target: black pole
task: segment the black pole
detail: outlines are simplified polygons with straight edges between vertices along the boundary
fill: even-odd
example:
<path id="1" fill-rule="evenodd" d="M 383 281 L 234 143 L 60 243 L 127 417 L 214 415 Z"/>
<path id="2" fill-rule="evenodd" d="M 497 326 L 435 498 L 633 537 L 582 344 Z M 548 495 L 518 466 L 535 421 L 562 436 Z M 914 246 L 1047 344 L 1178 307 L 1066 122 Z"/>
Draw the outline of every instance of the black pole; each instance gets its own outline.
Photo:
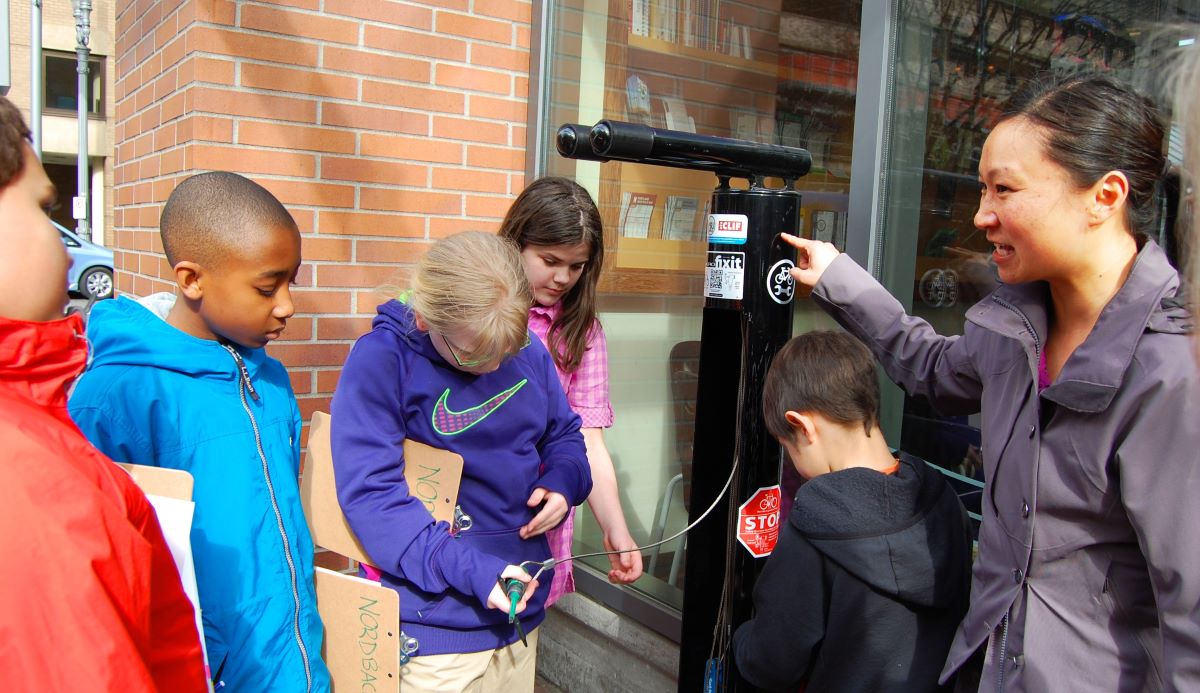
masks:
<path id="1" fill-rule="evenodd" d="M 738 507 L 759 489 L 779 485 L 781 456 L 779 444 L 765 432 L 762 411 L 762 386 L 772 358 L 791 336 L 793 283 L 788 272 L 794 261 L 794 251 L 777 237 L 780 231 L 799 232 L 800 194 L 792 189 L 733 189 L 722 185 L 713 194 L 710 240 L 740 241 L 742 231 L 722 232 L 714 227 L 722 223 L 731 228 L 745 221 L 745 241 L 709 243 L 701 343 L 690 509 L 692 522 L 715 500 L 728 480 L 735 456 L 739 465 L 728 494 L 710 516 L 690 532 L 687 542 L 679 681 L 679 691 L 703 691 L 711 657 L 724 658 L 724 678 L 726 691 L 752 690 L 733 671 L 731 653 L 721 652 L 737 625 L 751 617 L 753 585 L 766 560 L 755 557 L 736 540 Z M 742 265 L 742 298 L 735 299 L 738 266 Z M 718 614 L 723 594 L 726 613 Z"/>

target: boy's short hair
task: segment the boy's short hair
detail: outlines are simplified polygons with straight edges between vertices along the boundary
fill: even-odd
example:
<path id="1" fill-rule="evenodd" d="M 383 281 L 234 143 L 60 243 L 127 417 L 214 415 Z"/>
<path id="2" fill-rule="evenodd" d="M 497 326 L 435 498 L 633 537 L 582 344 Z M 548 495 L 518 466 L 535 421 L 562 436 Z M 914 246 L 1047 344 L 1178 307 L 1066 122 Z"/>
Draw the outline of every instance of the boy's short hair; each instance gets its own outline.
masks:
<path id="1" fill-rule="evenodd" d="M 31 132 L 17 107 L 5 97 L 0 96 L 0 189 L 5 188 L 20 175 L 25 163 L 25 150 L 23 145 L 30 141 Z"/>
<path id="2" fill-rule="evenodd" d="M 213 171 L 192 176 L 178 185 L 168 198 L 160 219 L 160 233 L 167 261 L 173 266 L 182 261 L 190 261 L 207 266 L 219 264 L 252 230 L 297 229 L 296 223 L 278 199 L 260 185 L 238 174 L 224 171 Z"/>
<path id="3" fill-rule="evenodd" d="M 879 421 L 880 389 L 872 353 L 858 340 L 845 332 L 827 331 L 814 331 L 792 338 L 776 355 L 767 374 L 764 387 L 763 408 L 767 429 L 776 439 L 791 440 L 794 432 L 785 415 L 787 411 L 814 412 L 841 424 L 861 423 L 868 434 Z"/>

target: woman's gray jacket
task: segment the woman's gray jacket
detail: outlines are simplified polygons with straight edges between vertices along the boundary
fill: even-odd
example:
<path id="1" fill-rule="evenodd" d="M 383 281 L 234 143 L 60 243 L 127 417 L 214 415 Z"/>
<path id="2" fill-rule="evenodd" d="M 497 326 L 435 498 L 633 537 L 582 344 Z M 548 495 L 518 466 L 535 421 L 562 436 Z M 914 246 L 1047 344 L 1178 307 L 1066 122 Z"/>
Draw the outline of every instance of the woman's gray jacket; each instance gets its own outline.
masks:
<path id="1" fill-rule="evenodd" d="M 926 321 L 906 315 L 901 304 L 848 256 L 838 256 L 815 286 L 813 296 L 839 323 L 870 346 L 890 377 L 910 394 L 924 396 L 943 414 L 982 413 L 982 450 L 986 482 L 970 609 L 956 636 L 942 676 L 947 678 L 990 638 L 981 691 L 1200 691 L 1200 381 L 1192 354 L 1190 313 L 1175 299 L 1180 280 L 1158 245 L 1146 240 L 1127 280 L 1103 311 L 1089 336 L 1069 358 L 1056 381 L 1038 396 L 1036 371 L 1047 332 L 1049 293 L 1045 282 L 1003 286 L 969 310 L 963 336 L 938 336 Z"/>

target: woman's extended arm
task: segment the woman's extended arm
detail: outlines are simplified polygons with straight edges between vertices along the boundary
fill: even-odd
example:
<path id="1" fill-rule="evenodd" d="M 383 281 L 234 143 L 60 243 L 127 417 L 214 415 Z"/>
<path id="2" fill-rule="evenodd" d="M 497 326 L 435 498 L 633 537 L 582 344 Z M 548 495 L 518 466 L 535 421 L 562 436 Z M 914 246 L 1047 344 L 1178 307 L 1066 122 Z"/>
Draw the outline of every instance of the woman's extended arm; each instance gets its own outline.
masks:
<path id="1" fill-rule="evenodd" d="M 781 238 L 798 249 L 796 268 L 791 271 L 797 281 L 813 288 L 812 299 L 831 317 L 870 348 L 890 378 L 908 393 L 925 397 L 943 413 L 971 413 L 979 410 L 982 384 L 972 361 L 971 344 L 962 343 L 959 336 L 939 335 L 927 321 L 906 314 L 903 306 L 869 273 L 860 267 L 848 256 L 843 257 L 831 244 L 781 234 Z"/>

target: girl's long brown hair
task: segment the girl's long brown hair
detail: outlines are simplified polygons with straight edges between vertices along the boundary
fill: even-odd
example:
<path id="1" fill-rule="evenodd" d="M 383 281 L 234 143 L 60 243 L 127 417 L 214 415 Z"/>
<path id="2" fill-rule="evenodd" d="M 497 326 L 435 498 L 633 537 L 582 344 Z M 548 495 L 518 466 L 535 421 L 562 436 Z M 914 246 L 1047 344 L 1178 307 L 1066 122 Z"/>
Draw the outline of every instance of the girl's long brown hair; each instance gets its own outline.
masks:
<path id="1" fill-rule="evenodd" d="M 586 350 L 588 336 L 596 319 L 596 288 L 603 260 L 604 247 L 601 218 L 597 206 L 587 191 L 575 181 L 560 177 L 547 177 L 536 180 L 525 188 L 509 210 L 500 228 L 499 235 L 513 241 L 522 249 L 529 245 L 544 246 L 589 244 L 589 256 L 578 282 L 561 300 L 561 311 L 550 327 L 547 346 L 557 366 L 564 372 L 571 372 L 577 369 Z"/>

